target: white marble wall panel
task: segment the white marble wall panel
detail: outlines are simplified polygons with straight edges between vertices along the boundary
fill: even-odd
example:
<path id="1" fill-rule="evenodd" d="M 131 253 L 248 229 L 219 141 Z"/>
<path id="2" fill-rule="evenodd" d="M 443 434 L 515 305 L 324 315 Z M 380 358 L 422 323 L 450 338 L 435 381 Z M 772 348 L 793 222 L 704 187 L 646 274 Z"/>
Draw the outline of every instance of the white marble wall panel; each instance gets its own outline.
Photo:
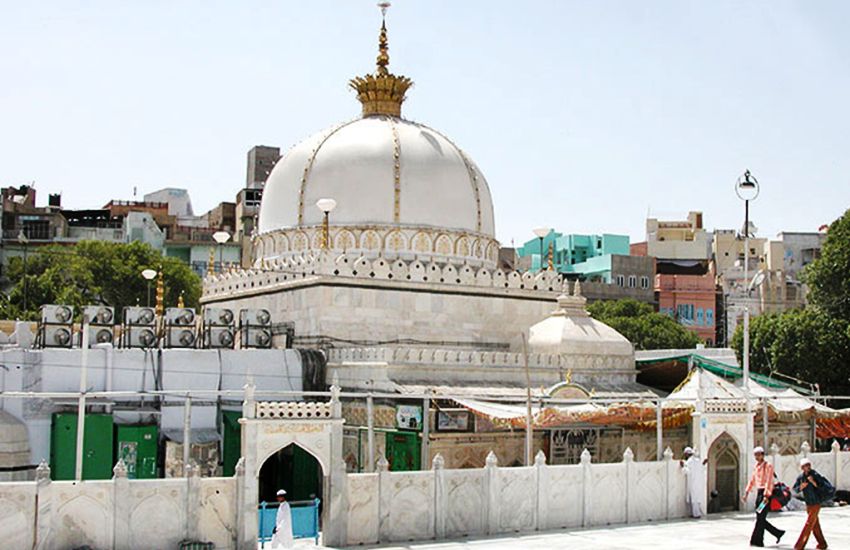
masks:
<path id="1" fill-rule="evenodd" d="M 443 472 L 444 480 L 445 508 L 443 512 L 445 520 L 445 534 L 448 538 L 467 535 L 472 536 L 487 533 L 488 509 L 486 479 L 485 472 L 482 468 L 474 470 L 447 470 Z"/>
<path id="2" fill-rule="evenodd" d="M 689 512 L 686 505 L 687 479 L 677 461 L 666 461 L 667 472 L 666 473 L 667 483 L 668 509 L 667 518 L 670 519 L 689 517 Z"/>
<path id="3" fill-rule="evenodd" d="M 32 527 L 35 523 L 36 495 L 36 488 L 35 483 L 1 483 L 0 488 L 0 540 L 5 548 L 34 548 L 34 531 Z"/>
<path id="4" fill-rule="evenodd" d="M 777 455 L 773 457 L 770 457 L 774 459 L 774 470 L 778 478 L 783 482 L 790 486 L 792 485 L 798 474 L 799 470 L 799 464 L 800 456 L 796 455 Z"/>
<path id="5" fill-rule="evenodd" d="M 348 501 L 348 544 L 369 544 L 378 542 L 379 492 L 379 474 L 366 473 L 368 474 L 349 474 L 347 481 Z"/>
<path id="6" fill-rule="evenodd" d="M 625 523 L 626 519 L 626 476 L 625 467 L 621 464 L 596 464 L 591 467 L 590 485 L 587 489 L 589 493 L 589 520 L 588 525 L 607 525 Z"/>
<path id="7" fill-rule="evenodd" d="M 52 512 L 50 548 L 76 548 L 84 546 L 95 548 L 110 548 L 113 542 L 112 519 L 113 513 L 113 496 L 112 483 L 108 481 L 94 481 L 82 482 L 60 481 L 52 483 Z"/>
<path id="8" fill-rule="evenodd" d="M 132 548 L 142 544 L 152 548 L 166 548 L 175 545 L 187 535 L 186 501 L 186 481 L 182 479 L 156 480 L 132 480 L 129 485 L 130 499 L 129 535 Z"/>
<path id="9" fill-rule="evenodd" d="M 516 467 L 512 468 L 498 468 L 497 487 L 494 493 L 499 507 L 499 519 L 497 531 L 501 532 L 520 531 L 526 531 L 535 529 L 536 519 L 537 493 L 538 487 L 535 467 Z M 491 506 L 494 502 L 491 498 Z"/>
<path id="10" fill-rule="evenodd" d="M 389 487 L 381 487 L 382 497 L 382 509 L 384 509 L 384 498 L 385 490 L 389 498 L 388 515 L 390 540 L 401 541 L 431 539 L 434 535 L 435 492 L 434 483 L 434 474 L 430 471 L 391 473 Z"/>
<path id="11" fill-rule="evenodd" d="M 665 507 L 667 487 L 666 476 L 666 462 L 635 462 L 631 464 L 629 475 L 629 491 L 628 495 L 629 511 L 629 522 L 635 522 L 656 521 L 666 519 Z"/>
<path id="12" fill-rule="evenodd" d="M 200 485 L 200 506 L 198 512 L 198 533 L 203 535 L 204 540 L 215 544 L 215 548 L 221 550 L 228 550 L 233 548 L 237 533 L 234 519 L 237 512 L 236 499 L 236 485 L 233 478 L 197 478 Z"/>
<path id="13" fill-rule="evenodd" d="M 546 498 L 541 509 L 541 516 L 539 520 L 541 529 L 549 529 L 573 527 L 578 527 L 582 525 L 583 503 L 583 473 L 584 467 L 580 465 L 555 465 L 542 468 L 541 473 L 541 486 L 546 488 Z"/>
<path id="14" fill-rule="evenodd" d="M 69 481 L 51 482 L 48 468 L 38 472 L 38 481 L 0 483 L 0 548 L 27 548 L 62 549 L 84 547 L 126 550 L 138 548 L 176 548 L 181 540 L 192 539 L 213 542 L 218 549 L 234 549 L 237 521 L 237 489 L 239 478 L 202 478 L 195 476 L 185 479 L 128 480 L 125 476 L 118 476 L 112 480 L 75 482 Z"/>

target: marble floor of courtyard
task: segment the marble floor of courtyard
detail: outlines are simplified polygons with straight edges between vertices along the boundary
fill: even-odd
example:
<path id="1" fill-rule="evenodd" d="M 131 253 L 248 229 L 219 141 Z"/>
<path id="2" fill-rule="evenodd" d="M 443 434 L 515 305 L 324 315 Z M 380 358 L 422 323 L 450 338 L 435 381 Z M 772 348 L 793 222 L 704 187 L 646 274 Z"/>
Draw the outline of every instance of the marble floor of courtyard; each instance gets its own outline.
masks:
<path id="1" fill-rule="evenodd" d="M 669 549 L 695 550 L 725 548 L 729 550 L 750 548 L 748 542 L 753 525 L 754 513 L 733 513 L 710 516 L 700 520 L 689 520 L 616 526 L 587 529 L 567 530 L 476 538 L 467 538 L 442 541 L 431 541 L 352 547 L 357 548 L 381 548 L 387 550 L 442 550 L 579 549 L 621 550 L 643 548 L 656 550 Z M 824 509 L 819 517 L 830 549 L 850 549 L 850 506 Z M 776 544 L 773 537 L 766 535 L 765 548 L 792 549 L 805 520 L 805 511 L 772 513 L 769 520 L 778 527 L 787 531 L 780 544 Z M 811 538 L 806 548 L 815 548 L 816 542 Z"/>

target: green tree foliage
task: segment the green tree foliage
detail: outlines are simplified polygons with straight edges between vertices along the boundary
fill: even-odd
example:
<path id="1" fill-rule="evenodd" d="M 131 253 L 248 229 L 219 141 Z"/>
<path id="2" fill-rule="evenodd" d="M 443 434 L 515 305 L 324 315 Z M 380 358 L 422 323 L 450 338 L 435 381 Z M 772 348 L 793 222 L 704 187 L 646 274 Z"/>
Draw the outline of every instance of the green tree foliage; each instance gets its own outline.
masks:
<path id="1" fill-rule="evenodd" d="M 148 282 L 140 275 L 145 268 L 162 269 L 164 276 L 166 306 L 175 306 L 182 291 L 185 304 L 191 307 L 197 306 L 201 291 L 201 279 L 180 259 L 164 257 L 147 244 L 136 242 L 126 244 L 97 241 L 85 241 L 72 246 L 50 246 L 30 251 L 26 264 L 26 280 L 27 310 L 24 312 L 24 262 L 22 257 L 10 258 L 7 274 L 9 280 L 8 297 L 0 306 L 0 314 L 7 319 L 38 319 L 40 306 L 44 304 L 64 304 L 74 306 L 79 314 L 81 306 L 94 304 L 114 306 L 118 315 L 123 307 L 147 303 Z M 151 305 L 155 304 L 156 280 L 150 286 Z"/>
<path id="2" fill-rule="evenodd" d="M 679 349 L 692 348 L 702 341 L 699 337 L 679 324 L 669 316 L 655 312 L 651 305 L 632 299 L 623 299 L 615 301 L 599 301 L 589 304 L 588 309 L 592 317 L 610 326 L 619 332 L 633 343 L 636 349 L 644 350 L 655 349 Z"/>
<path id="3" fill-rule="evenodd" d="M 808 297 L 809 303 L 817 307 L 832 316 L 850 322 L 850 210 L 848 210 L 830 225 L 820 258 L 811 263 L 804 271 L 803 277 L 810 290 Z"/>
<path id="4" fill-rule="evenodd" d="M 832 394 L 845 393 L 850 387 L 850 373 L 846 368 L 850 359 L 850 323 L 832 316 L 818 309 L 808 308 L 800 310 L 792 310 L 780 313 L 764 314 L 753 318 L 750 323 L 750 367 L 752 371 L 767 374 L 778 372 L 802 380 L 819 384 L 823 393 Z M 732 340 L 732 345 L 741 361 L 743 356 L 743 323 L 737 327 Z"/>

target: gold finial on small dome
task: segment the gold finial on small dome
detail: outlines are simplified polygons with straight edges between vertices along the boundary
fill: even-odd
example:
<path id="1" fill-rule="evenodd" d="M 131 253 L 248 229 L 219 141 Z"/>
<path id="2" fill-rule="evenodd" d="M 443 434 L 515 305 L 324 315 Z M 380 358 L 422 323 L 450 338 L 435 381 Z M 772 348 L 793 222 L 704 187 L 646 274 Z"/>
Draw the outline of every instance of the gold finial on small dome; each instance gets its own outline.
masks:
<path id="1" fill-rule="evenodd" d="M 389 2 L 382 2 L 377 5 L 381 9 L 382 17 L 382 24 L 379 36 L 379 51 L 376 61 L 376 72 L 362 77 L 355 77 L 349 81 L 349 86 L 357 92 L 357 98 L 362 103 L 362 116 L 377 115 L 387 115 L 401 117 L 401 105 L 405 99 L 405 93 L 413 84 L 412 80 L 404 76 L 394 75 L 388 71 L 389 59 L 389 50 L 385 17 Z"/>

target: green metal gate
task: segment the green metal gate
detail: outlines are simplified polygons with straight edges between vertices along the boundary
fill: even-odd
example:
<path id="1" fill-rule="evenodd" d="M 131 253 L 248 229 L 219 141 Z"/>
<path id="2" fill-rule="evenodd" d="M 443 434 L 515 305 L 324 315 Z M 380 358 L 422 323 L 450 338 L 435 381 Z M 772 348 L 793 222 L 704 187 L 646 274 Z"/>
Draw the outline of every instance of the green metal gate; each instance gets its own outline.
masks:
<path id="1" fill-rule="evenodd" d="M 156 425 L 116 425 L 115 430 L 116 447 L 114 461 L 117 462 L 119 458 L 124 459 L 129 479 L 152 479 L 157 478 L 158 429 Z"/>
<path id="2" fill-rule="evenodd" d="M 107 479 L 112 478 L 113 458 L 113 416 L 104 414 L 86 414 L 83 448 L 83 463 L 82 476 L 84 480 Z M 77 413 L 55 413 L 52 418 L 50 459 L 51 477 L 55 480 L 75 480 L 77 421 Z"/>
<path id="3" fill-rule="evenodd" d="M 420 469 L 421 455 L 421 446 L 420 437 L 418 432 L 397 431 L 387 432 L 385 436 L 387 460 L 391 471 L 414 471 Z"/>

